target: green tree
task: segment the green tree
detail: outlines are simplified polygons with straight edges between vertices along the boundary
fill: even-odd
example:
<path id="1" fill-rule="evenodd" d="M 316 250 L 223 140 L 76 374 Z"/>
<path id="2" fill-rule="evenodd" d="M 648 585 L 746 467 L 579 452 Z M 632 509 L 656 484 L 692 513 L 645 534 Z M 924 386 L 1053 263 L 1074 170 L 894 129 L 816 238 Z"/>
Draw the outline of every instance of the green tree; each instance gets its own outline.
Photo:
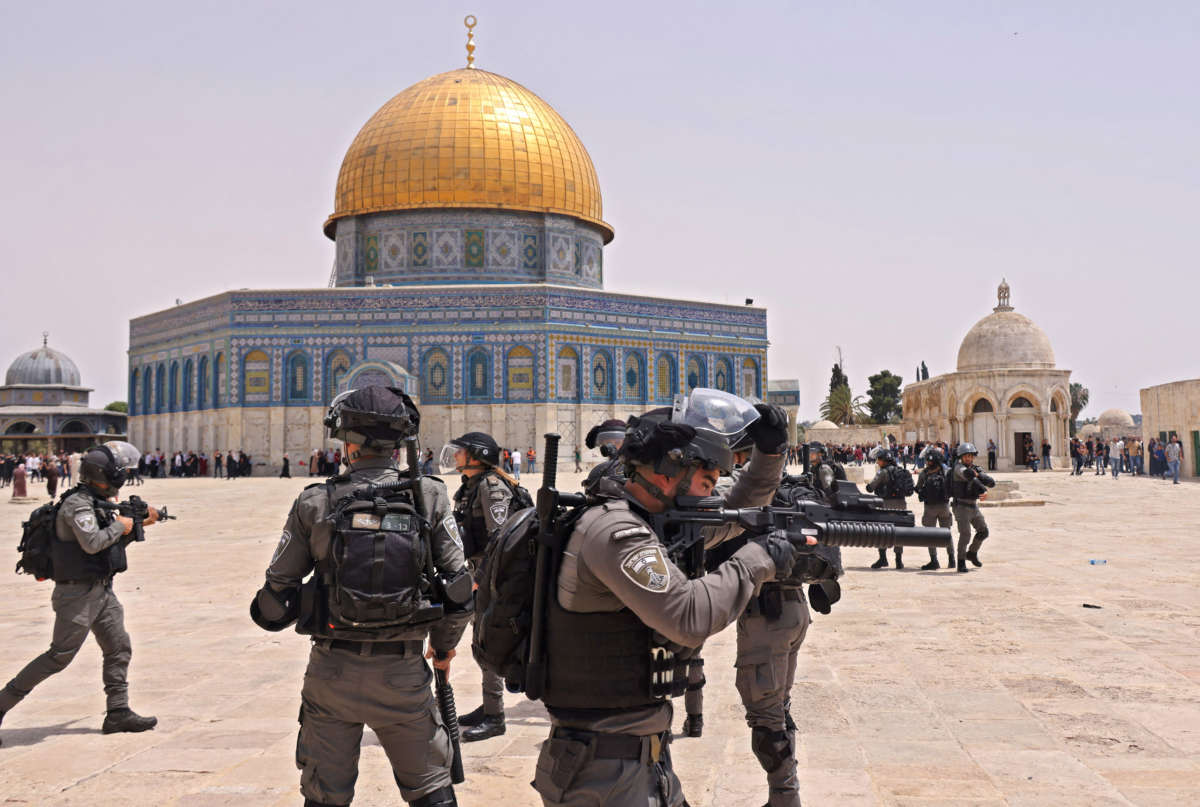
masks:
<path id="1" fill-rule="evenodd" d="M 1071 419 L 1070 428 L 1071 436 L 1075 435 L 1077 428 L 1077 422 L 1080 412 L 1087 407 L 1090 396 L 1089 390 L 1080 383 L 1073 381 L 1070 385 L 1070 411 Z"/>
<path id="2" fill-rule="evenodd" d="M 849 387 L 849 381 L 847 377 L 844 373 L 839 363 L 835 363 L 832 368 L 831 377 L 829 387 L 829 393 L 832 394 L 837 388 L 842 386 Z"/>
<path id="3" fill-rule="evenodd" d="M 833 389 L 820 407 L 820 413 L 822 418 L 839 425 L 851 425 L 857 423 L 865 423 L 869 417 L 863 404 L 861 396 L 856 397 L 852 395 L 849 385 L 845 384 Z"/>
<path id="4" fill-rule="evenodd" d="M 128 404 L 124 401 L 114 401 L 103 407 L 107 411 L 111 411 L 123 413 L 128 413 Z"/>
<path id="5" fill-rule="evenodd" d="M 886 424 L 898 419 L 902 410 L 901 394 L 902 378 L 888 370 L 884 369 L 868 378 L 869 382 L 867 408 L 872 419 L 875 423 Z"/>

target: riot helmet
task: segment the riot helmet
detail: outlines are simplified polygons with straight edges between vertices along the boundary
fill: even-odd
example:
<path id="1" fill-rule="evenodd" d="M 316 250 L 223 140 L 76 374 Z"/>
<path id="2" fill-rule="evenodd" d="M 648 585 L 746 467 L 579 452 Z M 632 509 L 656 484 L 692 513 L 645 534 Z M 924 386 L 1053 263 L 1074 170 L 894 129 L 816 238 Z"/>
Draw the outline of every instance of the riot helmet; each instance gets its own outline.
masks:
<path id="1" fill-rule="evenodd" d="M 928 465 L 942 465 L 944 460 L 943 454 L 938 448 L 930 447 L 925 450 L 924 455 L 925 463 Z"/>
<path id="2" fill-rule="evenodd" d="M 877 446 L 869 452 L 869 458 L 873 461 L 877 461 L 882 460 L 886 465 L 895 461 L 891 451 L 889 449 L 882 446 Z"/>
<path id="3" fill-rule="evenodd" d="M 487 467 L 497 467 L 500 463 L 500 447 L 491 435 L 481 432 L 469 432 L 444 444 L 439 459 L 439 465 L 444 469 L 452 469 L 461 473 L 464 466 L 458 465 L 455 456 L 459 451 L 464 451 L 468 459 L 476 461 Z"/>
<path id="4" fill-rule="evenodd" d="M 816 454 L 819 460 L 827 457 L 827 450 L 824 444 L 818 441 L 813 441 L 807 444 L 807 451 L 811 462 L 813 455 Z"/>
<path id="5" fill-rule="evenodd" d="M 964 442 L 957 445 L 955 452 L 955 457 L 960 458 L 969 454 L 974 455 L 978 455 L 978 451 L 974 444 L 968 442 Z"/>
<path id="6" fill-rule="evenodd" d="M 590 449 L 599 448 L 603 457 L 610 458 L 616 456 L 620 449 L 625 437 L 626 423 L 618 419 L 610 419 L 593 427 L 585 437 L 585 446 Z"/>
<path id="7" fill-rule="evenodd" d="M 379 385 L 371 385 L 343 392 L 334 398 L 324 419 L 324 424 L 329 430 L 329 436 L 374 450 L 383 451 L 393 449 L 407 438 L 415 436 L 418 432 L 420 419 L 419 412 L 409 396 L 398 388 Z"/>
<path id="8" fill-rule="evenodd" d="M 81 459 L 79 475 L 81 482 L 104 493 L 114 493 L 126 482 L 130 468 L 136 468 L 141 456 L 140 451 L 130 443 L 123 441 L 107 441 L 106 443 L 89 448 Z"/>

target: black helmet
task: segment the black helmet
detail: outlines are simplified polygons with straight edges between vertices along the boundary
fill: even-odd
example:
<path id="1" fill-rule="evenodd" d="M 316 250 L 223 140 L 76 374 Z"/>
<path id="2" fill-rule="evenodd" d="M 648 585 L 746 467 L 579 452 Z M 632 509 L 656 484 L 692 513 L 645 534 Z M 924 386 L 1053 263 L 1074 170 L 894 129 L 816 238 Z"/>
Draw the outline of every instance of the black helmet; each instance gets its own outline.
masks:
<path id="1" fill-rule="evenodd" d="M 375 385 L 371 385 L 339 394 L 332 402 L 323 422 L 329 430 L 329 436 L 374 449 L 389 449 L 419 432 L 420 414 L 409 396 L 398 388 Z"/>
<path id="2" fill-rule="evenodd" d="M 469 432 L 452 440 L 443 448 L 443 455 L 450 449 L 450 467 L 453 467 L 453 452 L 459 449 L 465 450 L 468 456 L 490 467 L 494 467 L 500 465 L 500 447 L 491 435 L 480 432 Z M 441 465 L 448 465 L 444 460 Z"/>
<path id="3" fill-rule="evenodd" d="M 827 450 L 824 444 L 818 441 L 813 441 L 807 444 L 807 450 L 810 455 L 813 453 L 818 453 L 823 458 L 827 456 Z"/>
<path id="4" fill-rule="evenodd" d="M 726 437 L 708 429 L 698 429 L 687 424 L 671 422 L 671 408 L 663 407 L 629 419 L 624 442 L 619 454 L 632 464 L 653 466 L 655 473 L 672 476 L 693 465 L 728 473 L 732 467 L 732 454 Z"/>
<path id="5" fill-rule="evenodd" d="M 81 459 L 79 476 L 81 482 L 104 492 L 113 492 L 123 486 L 128 476 L 128 469 L 136 466 L 140 458 L 140 453 L 133 445 L 123 441 L 110 441 L 88 449 Z"/>
<path id="6" fill-rule="evenodd" d="M 943 454 L 939 449 L 931 447 L 925 451 L 925 461 L 927 465 L 936 464 L 941 465 L 944 460 Z"/>
<path id="7" fill-rule="evenodd" d="M 593 427 L 586 436 L 585 444 L 588 449 L 595 449 L 598 445 L 602 455 L 606 457 L 615 456 L 623 443 L 626 429 L 626 423 L 618 419 L 610 419 Z"/>
<path id="8" fill-rule="evenodd" d="M 968 454 L 978 455 L 978 451 L 974 444 L 968 442 L 964 442 L 957 445 L 955 452 L 955 457 L 960 458 Z"/>
<path id="9" fill-rule="evenodd" d="M 878 446 L 871 450 L 868 457 L 872 460 L 882 460 L 886 463 L 890 463 L 894 462 L 894 458 L 890 450 L 881 446 Z"/>

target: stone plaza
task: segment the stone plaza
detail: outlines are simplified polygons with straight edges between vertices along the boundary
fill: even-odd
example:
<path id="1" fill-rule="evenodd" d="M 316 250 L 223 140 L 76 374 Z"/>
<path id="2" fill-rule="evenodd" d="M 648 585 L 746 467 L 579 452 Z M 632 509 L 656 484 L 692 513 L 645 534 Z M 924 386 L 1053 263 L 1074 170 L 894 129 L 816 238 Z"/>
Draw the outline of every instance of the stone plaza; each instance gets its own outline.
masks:
<path id="1" fill-rule="evenodd" d="M 843 598 L 829 616 L 816 615 L 800 657 L 792 711 L 800 730 L 801 793 L 806 805 L 1195 805 L 1200 800 L 1200 561 L 1188 546 L 1200 515 L 1200 487 L 1144 478 L 1001 473 L 1046 506 L 987 508 L 992 534 L 980 554 L 985 566 L 968 574 L 917 571 L 925 552 L 909 550 L 910 569 L 870 572 L 871 550 L 848 550 Z M 160 718 L 157 730 L 143 734 L 103 736 L 99 649 L 90 640 L 70 667 L 38 688 L 0 726 L 0 802 L 35 805 L 294 805 L 301 802 L 293 756 L 307 641 L 293 632 L 264 633 L 249 620 L 248 605 L 276 543 L 289 503 L 307 480 L 254 478 L 246 480 L 152 480 L 130 491 L 170 508 L 180 519 L 154 527 L 130 552 L 131 570 L 116 579 L 134 649 L 130 674 L 132 706 Z M 734 632 L 731 627 L 707 643 L 706 735 L 672 745 L 676 766 L 692 806 L 758 807 L 767 794 L 734 686 Z M 464 747 L 467 781 L 457 789 L 462 805 L 537 805 L 529 780 L 549 721 L 540 705 L 509 694 L 507 735 Z M 0 676 L 7 678 L 49 643 L 51 585 L 8 574 L 0 578 L 0 603 L 7 618 L 0 640 Z M 366 731 L 355 803 L 363 807 L 401 803 L 382 749 Z M 451 671 L 461 714 L 479 704 L 479 670 L 470 658 L 468 635 Z M 30 504 L 0 508 L 0 528 L 14 543 Z M 579 475 L 562 474 L 563 489 L 579 483 Z M 541 478 L 525 475 L 531 490 Z"/>

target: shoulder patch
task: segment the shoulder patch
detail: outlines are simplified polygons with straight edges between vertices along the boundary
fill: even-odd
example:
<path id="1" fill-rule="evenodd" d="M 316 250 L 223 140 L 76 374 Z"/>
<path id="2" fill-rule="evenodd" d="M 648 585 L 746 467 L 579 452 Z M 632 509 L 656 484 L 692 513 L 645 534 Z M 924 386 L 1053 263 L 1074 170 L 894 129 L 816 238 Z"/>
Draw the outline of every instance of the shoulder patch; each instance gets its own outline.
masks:
<path id="1" fill-rule="evenodd" d="M 647 536 L 651 535 L 651 531 L 647 528 L 643 526 L 633 526 L 614 531 L 611 535 L 612 540 L 619 541 L 634 537 Z"/>
<path id="2" fill-rule="evenodd" d="M 281 538 L 273 555 L 269 565 L 273 566 L 283 555 L 292 540 L 292 537 L 289 531 L 285 530 L 281 533 Z"/>
<path id="3" fill-rule="evenodd" d="M 91 508 L 86 509 L 82 509 L 75 513 L 74 518 L 74 523 L 82 530 L 90 533 L 96 529 L 96 520 L 94 512 Z"/>
<path id="4" fill-rule="evenodd" d="M 449 536 L 454 543 L 458 546 L 460 550 L 464 548 L 460 533 L 458 523 L 453 514 L 445 517 L 441 523 L 444 530 Z"/>
<path id="5" fill-rule="evenodd" d="M 621 562 L 621 569 L 625 576 L 641 588 L 654 593 L 666 592 L 669 582 L 669 566 L 664 558 L 660 546 L 649 546 L 636 549 L 627 554 Z"/>
<path id="6" fill-rule="evenodd" d="M 503 524 L 507 519 L 509 512 L 508 501 L 492 503 L 489 509 L 490 514 L 494 522 L 498 525 Z"/>

